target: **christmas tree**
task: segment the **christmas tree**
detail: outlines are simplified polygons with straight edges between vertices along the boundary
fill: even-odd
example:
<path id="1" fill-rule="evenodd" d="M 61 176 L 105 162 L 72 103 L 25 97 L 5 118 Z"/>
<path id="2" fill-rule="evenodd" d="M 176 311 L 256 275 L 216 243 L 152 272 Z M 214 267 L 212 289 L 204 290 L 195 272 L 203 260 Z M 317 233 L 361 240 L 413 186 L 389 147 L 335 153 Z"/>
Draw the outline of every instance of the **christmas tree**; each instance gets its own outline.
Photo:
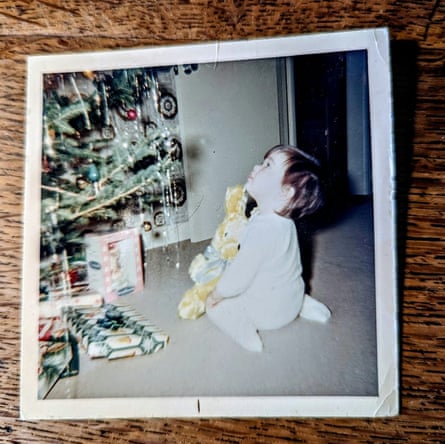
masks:
<path id="1" fill-rule="evenodd" d="M 129 212 L 141 215 L 140 229 L 150 230 L 151 222 L 143 219 L 157 206 L 165 210 L 184 206 L 186 194 L 177 116 L 178 110 L 173 79 L 177 66 L 159 69 L 139 69 L 93 72 L 50 74 L 44 76 L 43 92 L 41 202 L 41 260 L 60 254 L 70 257 L 77 248 L 86 232 L 122 227 L 126 226 L 125 214 Z M 176 212 L 164 211 L 164 223 L 178 223 L 177 218 L 165 217 Z"/>

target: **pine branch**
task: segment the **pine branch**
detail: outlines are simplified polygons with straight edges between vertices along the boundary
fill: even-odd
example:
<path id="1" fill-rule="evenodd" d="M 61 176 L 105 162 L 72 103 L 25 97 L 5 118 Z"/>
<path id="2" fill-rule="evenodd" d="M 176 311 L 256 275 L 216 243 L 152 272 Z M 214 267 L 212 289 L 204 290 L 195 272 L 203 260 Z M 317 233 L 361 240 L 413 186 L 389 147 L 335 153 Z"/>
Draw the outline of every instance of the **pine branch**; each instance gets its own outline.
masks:
<path id="1" fill-rule="evenodd" d="M 45 190 L 55 192 L 60 194 L 64 194 L 76 197 L 78 197 L 78 194 L 67 190 L 62 189 L 58 187 L 47 186 L 45 185 L 41 185 L 41 188 Z"/>
<path id="2" fill-rule="evenodd" d="M 59 142 L 55 142 L 53 145 L 54 149 L 56 149 L 58 157 L 62 160 L 70 161 L 73 159 L 87 159 L 96 162 L 100 163 L 104 161 L 103 157 L 101 155 L 94 152 L 88 148 L 81 148 L 72 144 L 66 142 L 67 138 L 63 141 Z"/>
<path id="3" fill-rule="evenodd" d="M 133 194 L 142 188 L 152 184 L 158 184 L 163 187 L 169 184 L 169 180 L 167 178 L 165 173 L 176 166 L 177 162 L 170 159 L 165 159 L 160 161 L 157 166 L 153 165 L 145 170 L 138 173 L 129 181 L 125 182 L 127 186 L 125 191 L 123 191 L 116 195 L 114 189 L 102 194 L 100 203 L 96 200 L 92 202 L 90 201 L 91 206 L 67 216 L 68 220 L 73 221 L 81 217 L 92 214 L 104 208 L 111 206 L 121 199 L 125 197 Z"/>
<path id="4" fill-rule="evenodd" d="M 77 102 L 64 107 L 62 107 L 55 99 L 50 99 L 45 104 L 44 115 L 45 113 L 48 128 L 60 133 L 71 135 L 75 134 L 76 130 L 69 124 L 70 120 L 81 115 L 90 110 L 90 104 L 87 102 Z"/>
<path id="5" fill-rule="evenodd" d="M 99 204 L 74 214 L 70 218 L 70 220 L 74 220 L 87 215 L 95 212 L 106 207 L 110 206 L 116 202 L 120 199 L 134 193 L 144 186 L 148 185 L 148 181 L 145 183 L 139 184 L 130 189 Z"/>

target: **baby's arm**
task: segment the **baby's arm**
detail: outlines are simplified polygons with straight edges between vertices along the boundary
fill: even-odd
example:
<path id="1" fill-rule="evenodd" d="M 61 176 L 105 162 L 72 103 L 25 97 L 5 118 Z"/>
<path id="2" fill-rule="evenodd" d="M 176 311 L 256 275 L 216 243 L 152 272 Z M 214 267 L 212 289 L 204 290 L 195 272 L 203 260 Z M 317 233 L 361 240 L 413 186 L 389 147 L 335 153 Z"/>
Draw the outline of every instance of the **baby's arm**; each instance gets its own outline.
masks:
<path id="1" fill-rule="evenodd" d="M 271 229 L 269 225 L 263 221 L 251 221 L 247 228 L 238 253 L 234 259 L 227 267 L 217 285 L 216 290 L 217 297 L 221 298 L 237 296 L 247 290 L 260 269 L 266 255 L 270 254 L 274 245 L 273 236 L 271 236 Z"/>
<path id="2" fill-rule="evenodd" d="M 224 298 L 220 295 L 216 289 L 214 289 L 208 296 L 206 302 L 207 306 L 212 307 L 213 307 L 220 303 Z"/>

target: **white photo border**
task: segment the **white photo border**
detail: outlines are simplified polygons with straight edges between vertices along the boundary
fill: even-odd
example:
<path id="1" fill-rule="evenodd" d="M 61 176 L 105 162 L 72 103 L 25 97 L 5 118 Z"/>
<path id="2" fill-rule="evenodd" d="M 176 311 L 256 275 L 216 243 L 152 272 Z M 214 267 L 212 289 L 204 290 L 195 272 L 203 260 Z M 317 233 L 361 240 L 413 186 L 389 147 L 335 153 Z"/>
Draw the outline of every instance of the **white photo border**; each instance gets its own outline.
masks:
<path id="1" fill-rule="evenodd" d="M 98 52 L 34 56 L 28 57 L 27 108 L 23 251 L 21 374 L 21 419 L 78 419 L 164 417 L 369 417 L 397 415 L 399 406 L 398 371 L 397 282 L 395 219 L 395 164 L 392 125 L 391 77 L 390 66 L 389 31 L 384 28 L 238 41 L 152 47 L 148 48 Z M 378 386 L 378 396 L 322 396 L 178 397 L 45 400 L 37 400 L 37 367 L 38 343 L 36 334 L 38 326 L 38 298 L 35 293 L 39 279 L 39 248 L 40 232 L 36 221 L 40 211 L 40 178 L 41 150 L 42 78 L 45 73 L 134 68 L 145 66 L 162 66 L 271 58 L 366 49 L 368 60 L 374 213 Z"/>

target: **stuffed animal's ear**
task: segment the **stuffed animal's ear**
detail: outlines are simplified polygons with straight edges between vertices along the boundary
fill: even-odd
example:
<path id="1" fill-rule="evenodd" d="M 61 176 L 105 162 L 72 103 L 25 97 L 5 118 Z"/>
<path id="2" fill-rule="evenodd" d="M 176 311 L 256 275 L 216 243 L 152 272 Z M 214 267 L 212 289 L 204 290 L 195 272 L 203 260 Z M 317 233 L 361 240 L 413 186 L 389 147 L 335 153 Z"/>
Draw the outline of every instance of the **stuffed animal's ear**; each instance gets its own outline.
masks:
<path id="1" fill-rule="evenodd" d="M 246 208 L 247 198 L 247 194 L 245 191 L 243 186 L 239 185 L 233 187 L 233 193 L 234 211 L 235 211 L 240 214 L 244 214 L 245 208 Z"/>
<path id="2" fill-rule="evenodd" d="M 226 215 L 234 212 L 239 212 L 239 205 L 241 200 L 244 193 L 242 185 L 232 186 L 227 188 L 225 198 L 225 205 Z"/>
<path id="3" fill-rule="evenodd" d="M 240 203 L 239 203 L 241 211 L 244 212 L 246 208 L 248 197 L 248 195 L 243 186 L 241 189 L 242 194 L 241 195 Z"/>

